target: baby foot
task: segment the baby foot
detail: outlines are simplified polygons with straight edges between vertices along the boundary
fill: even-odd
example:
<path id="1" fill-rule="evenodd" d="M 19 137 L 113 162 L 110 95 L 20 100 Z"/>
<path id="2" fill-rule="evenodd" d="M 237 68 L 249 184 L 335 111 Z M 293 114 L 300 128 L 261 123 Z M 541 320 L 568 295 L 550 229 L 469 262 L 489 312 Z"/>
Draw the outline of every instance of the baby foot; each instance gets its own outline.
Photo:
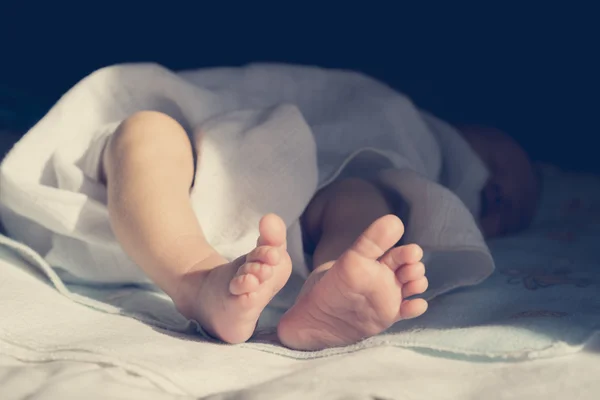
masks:
<path id="1" fill-rule="evenodd" d="M 388 215 L 375 221 L 361 236 L 350 249 L 345 252 L 322 277 L 314 277 L 319 281 L 313 282 L 307 281 L 307 285 L 311 285 L 298 299 L 296 303 L 282 318 L 278 327 L 278 335 L 281 342 L 288 347 L 300 350 L 316 350 L 328 347 L 347 345 L 380 333 L 399 320 L 417 317 L 426 311 L 427 303 L 424 299 L 404 300 L 408 297 L 425 292 L 428 283 L 426 278 L 424 265 L 420 261 L 424 252 L 416 245 L 408 245 L 389 249 L 399 241 L 403 233 L 403 224 L 396 216 Z"/>
<path id="2" fill-rule="evenodd" d="M 284 222 L 276 215 L 270 214 L 263 217 L 259 225 L 260 235 L 256 248 L 245 256 L 230 263 L 225 263 L 215 268 L 208 269 L 202 265 L 215 265 L 215 260 L 205 260 L 197 265 L 194 272 L 188 275 L 182 288 L 192 294 L 179 309 L 186 317 L 196 320 L 208 333 L 229 343 L 241 343 L 249 339 L 253 333 L 260 314 L 269 302 L 288 280 L 292 270 L 291 261 L 286 249 L 286 228 Z M 215 256 L 225 262 L 220 256 Z"/>

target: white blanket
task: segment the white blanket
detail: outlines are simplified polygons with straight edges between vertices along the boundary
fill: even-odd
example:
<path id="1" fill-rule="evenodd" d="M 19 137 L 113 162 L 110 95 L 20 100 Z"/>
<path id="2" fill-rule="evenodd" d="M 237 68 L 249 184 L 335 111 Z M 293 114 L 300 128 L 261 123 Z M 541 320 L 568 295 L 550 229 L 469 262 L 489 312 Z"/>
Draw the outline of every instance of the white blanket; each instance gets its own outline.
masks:
<path id="1" fill-rule="evenodd" d="M 224 68 L 176 73 L 150 63 L 107 67 L 90 75 L 70 90 L 6 157 L 0 171 L 0 212 L 8 234 L 32 247 L 65 278 L 101 283 L 144 283 L 148 281 L 123 253 L 109 227 L 105 189 L 95 178 L 98 156 L 106 138 L 124 118 L 137 111 L 151 109 L 166 112 L 183 123 L 199 153 L 195 183 L 191 198 L 198 218 L 211 244 L 230 260 L 250 250 L 256 242 L 259 218 L 267 212 L 279 213 L 289 228 L 289 248 L 296 273 L 274 304 L 283 309 L 289 306 L 307 272 L 298 219 L 315 191 L 341 176 L 357 175 L 380 181 L 400 193 L 411 209 L 405 238 L 424 247 L 430 283 L 428 298 L 460 286 L 477 284 L 491 274 L 494 264 L 472 215 L 478 213 L 478 195 L 488 172 L 452 127 L 416 109 L 407 98 L 380 83 L 361 74 L 343 71 L 278 65 L 253 65 L 243 68 Z"/>

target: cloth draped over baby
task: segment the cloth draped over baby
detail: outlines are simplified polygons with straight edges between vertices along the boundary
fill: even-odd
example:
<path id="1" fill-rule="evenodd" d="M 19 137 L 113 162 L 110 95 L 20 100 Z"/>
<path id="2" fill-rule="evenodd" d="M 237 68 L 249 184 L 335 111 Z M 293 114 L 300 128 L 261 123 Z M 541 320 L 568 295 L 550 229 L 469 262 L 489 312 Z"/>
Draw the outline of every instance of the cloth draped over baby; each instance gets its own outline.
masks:
<path id="1" fill-rule="evenodd" d="M 73 281 L 97 284 L 150 284 L 145 276 L 122 251 L 109 225 L 105 186 L 98 180 L 99 157 L 108 137 L 123 119 L 140 110 L 155 110 L 169 114 L 185 127 L 197 151 L 195 183 L 190 196 L 196 215 L 210 243 L 227 259 L 235 259 L 255 247 L 259 218 L 270 211 L 281 216 L 288 227 L 288 248 L 295 269 L 288 285 L 272 302 L 273 308 L 289 308 L 308 273 L 308 258 L 304 253 L 299 218 L 315 192 L 340 177 L 357 176 L 374 180 L 399 194 L 408 207 L 405 241 L 423 246 L 430 287 L 423 297 L 430 299 L 449 290 L 481 282 L 493 272 L 494 263 L 473 216 L 478 214 L 480 191 L 487 177 L 487 170 L 460 135 L 448 124 L 416 108 L 407 97 L 360 73 L 303 66 L 255 64 L 239 68 L 203 69 L 176 73 L 155 64 L 127 64 L 104 68 L 85 78 L 62 97 L 46 116 L 17 143 L 0 166 L 0 214 L 8 234 L 38 251 L 66 282 Z"/>

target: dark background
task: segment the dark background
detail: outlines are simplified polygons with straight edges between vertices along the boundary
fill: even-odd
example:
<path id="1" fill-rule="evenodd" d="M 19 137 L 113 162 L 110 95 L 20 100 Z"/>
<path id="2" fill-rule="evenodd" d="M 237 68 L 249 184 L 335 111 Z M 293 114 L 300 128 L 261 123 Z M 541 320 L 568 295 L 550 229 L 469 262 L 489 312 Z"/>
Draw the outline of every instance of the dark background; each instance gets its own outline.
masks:
<path id="1" fill-rule="evenodd" d="M 555 163 L 567 168 L 600 171 L 598 146 L 599 118 L 598 108 L 599 38 L 598 22 L 593 9 L 576 3 L 558 6 L 529 2 L 512 6 L 498 2 L 467 6 L 448 3 L 430 3 L 407 6 L 400 2 L 386 6 L 374 2 L 339 5 L 304 2 L 255 3 L 221 2 L 171 2 L 158 3 L 111 2 L 50 3 L 2 2 L 0 17 L 0 130 L 23 132 L 45 113 L 62 93 L 84 76 L 102 66 L 121 62 L 154 61 L 173 69 L 238 65 L 259 61 L 298 63 L 363 71 L 410 95 L 417 104 L 454 123 L 484 123 L 504 129 L 520 141 L 535 159 Z"/>

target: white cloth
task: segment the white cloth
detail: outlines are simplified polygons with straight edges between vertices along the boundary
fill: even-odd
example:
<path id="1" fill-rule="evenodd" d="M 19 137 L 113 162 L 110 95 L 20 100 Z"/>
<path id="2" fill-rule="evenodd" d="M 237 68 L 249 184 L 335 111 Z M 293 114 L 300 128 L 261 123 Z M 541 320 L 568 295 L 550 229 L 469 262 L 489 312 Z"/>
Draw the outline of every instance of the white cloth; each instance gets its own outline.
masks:
<path id="1" fill-rule="evenodd" d="M 0 244 L 0 317 L 0 399 L 105 399 L 109 398 L 138 399 L 227 399 L 231 398 L 266 399 L 371 399 L 375 398 L 388 399 L 495 399 L 518 398 L 536 400 L 560 398 L 597 399 L 600 394 L 600 381 L 597 375 L 600 344 L 599 336 L 581 352 L 560 357 L 519 362 L 500 359 L 490 362 L 464 357 L 457 359 L 417 353 L 382 339 L 376 344 L 365 344 L 324 354 L 314 353 L 277 355 L 257 344 L 226 346 L 181 337 L 114 313 L 101 312 L 71 301 L 35 275 L 40 265 L 25 251 L 15 251 L 32 262 L 29 266 Z M 0 243 L 8 244 L 0 235 Z"/>
<path id="2" fill-rule="evenodd" d="M 307 271 L 298 219 L 315 191 L 342 175 L 360 175 L 378 180 L 400 193 L 411 207 L 406 239 L 425 248 L 430 282 L 429 298 L 455 287 L 476 284 L 493 272 L 493 261 L 472 215 L 478 210 L 477 195 L 486 178 L 486 170 L 453 128 L 429 115 L 422 116 L 409 99 L 371 78 L 353 72 L 281 65 L 253 65 L 242 68 L 222 68 L 175 73 L 154 64 L 133 64 L 108 67 L 93 73 L 70 90 L 10 152 L 0 167 L 0 213 L 9 234 L 41 253 L 51 266 L 67 273 L 70 278 L 97 283 L 143 283 L 149 281 L 122 251 L 109 226 L 105 188 L 97 181 L 98 155 L 105 139 L 120 122 L 136 111 L 152 109 L 170 114 L 187 128 L 199 154 L 194 190 L 191 195 L 194 210 L 210 243 L 229 260 L 251 251 L 257 237 L 259 217 L 270 211 L 280 215 L 288 227 L 289 248 L 298 280 L 306 276 Z M 283 307 L 294 299 L 295 291 L 282 291 Z M 445 184 L 453 193 L 436 182 Z"/>

